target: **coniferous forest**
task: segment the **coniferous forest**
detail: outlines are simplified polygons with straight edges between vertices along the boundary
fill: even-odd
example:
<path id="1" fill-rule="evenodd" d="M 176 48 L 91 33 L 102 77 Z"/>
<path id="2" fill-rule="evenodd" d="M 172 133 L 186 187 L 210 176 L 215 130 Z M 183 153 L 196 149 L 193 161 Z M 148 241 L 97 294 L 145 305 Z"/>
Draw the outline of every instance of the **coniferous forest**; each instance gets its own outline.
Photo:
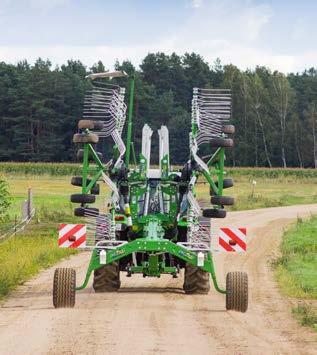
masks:
<path id="1" fill-rule="evenodd" d="M 199 55 L 194 53 L 183 55 L 158 53 L 146 55 L 139 68 L 135 68 L 129 61 L 115 62 L 116 69 L 123 69 L 129 74 L 136 73 L 136 91 L 133 139 L 137 154 L 140 149 L 142 126 L 147 122 L 155 131 L 163 124 L 169 126 L 171 162 L 175 164 L 184 163 L 188 156 L 188 134 L 190 130 L 190 118 L 192 87 L 232 89 L 233 104 L 232 121 L 236 128 L 234 139 L 235 145 L 228 153 L 226 165 L 237 166 L 296 167 L 317 167 L 317 69 L 311 68 L 299 73 L 290 73 L 286 75 L 260 66 L 243 72 L 233 65 L 222 65 L 219 59 L 211 65 Z M 81 117 L 84 94 L 89 85 L 85 78 L 88 73 L 106 70 L 101 61 L 89 69 L 79 61 L 70 60 L 66 64 L 54 67 L 49 61 L 38 59 L 33 65 L 23 61 L 15 65 L 0 62 L 0 161 L 74 161 L 76 148 L 72 142 L 72 137 L 76 130 L 77 122 Z M 158 146 L 157 135 L 153 134 L 152 155 L 154 164 Z M 113 79 L 112 83 L 118 83 L 124 87 L 129 83 L 126 79 Z M 110 158 L 107 147 L 99 147 L 106 155 L 105 160 Z"/>

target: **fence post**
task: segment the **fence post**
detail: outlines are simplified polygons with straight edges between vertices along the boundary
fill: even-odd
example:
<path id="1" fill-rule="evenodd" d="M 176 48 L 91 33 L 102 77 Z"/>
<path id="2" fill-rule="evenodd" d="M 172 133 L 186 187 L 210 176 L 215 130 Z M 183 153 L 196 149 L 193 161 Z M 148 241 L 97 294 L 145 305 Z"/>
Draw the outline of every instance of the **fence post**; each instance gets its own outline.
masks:
<path id="1" fill-rule="evenodd" d="M 28 219 L 30 219 L 32 215 L 33 205 L 33 200 L 32 202 L 33 198 L 32 190 L 30 187 L 28 190 L 27 208 L 27 215 Z"/>

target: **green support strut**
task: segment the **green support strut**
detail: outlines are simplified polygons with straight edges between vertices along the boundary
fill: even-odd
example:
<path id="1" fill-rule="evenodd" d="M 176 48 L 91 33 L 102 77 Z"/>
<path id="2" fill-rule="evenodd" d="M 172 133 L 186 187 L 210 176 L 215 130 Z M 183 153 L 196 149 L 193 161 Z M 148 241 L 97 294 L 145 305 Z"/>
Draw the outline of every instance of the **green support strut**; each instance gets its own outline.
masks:
<path id="1" fill-rule="evenodd" d="M 132 116 L 133 112 L 134 96 L 135 77 L 133 73 L 131 78 L 130 87 L 130 91 L 129 108 L 128 115 L 127 134 L 127 139 L 126 150 L 125 161 L 126 167 L 129 167 L 130 159 L 131 142 L 132 130 Z"/>

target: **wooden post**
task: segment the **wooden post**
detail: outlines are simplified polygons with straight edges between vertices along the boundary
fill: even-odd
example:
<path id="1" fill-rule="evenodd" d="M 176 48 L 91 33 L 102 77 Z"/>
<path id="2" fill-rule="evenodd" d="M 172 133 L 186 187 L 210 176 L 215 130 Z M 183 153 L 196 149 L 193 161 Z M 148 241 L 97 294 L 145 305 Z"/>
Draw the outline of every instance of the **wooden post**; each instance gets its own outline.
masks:
<path id="1" fill-rule="evenodd" d="M 27 208 L 27 216 L 29 220 L 31 218 L 33 206 L 31 205 L 33 204 L 32 201 L 32 190 L 30 187 L 28 190 Z"/>

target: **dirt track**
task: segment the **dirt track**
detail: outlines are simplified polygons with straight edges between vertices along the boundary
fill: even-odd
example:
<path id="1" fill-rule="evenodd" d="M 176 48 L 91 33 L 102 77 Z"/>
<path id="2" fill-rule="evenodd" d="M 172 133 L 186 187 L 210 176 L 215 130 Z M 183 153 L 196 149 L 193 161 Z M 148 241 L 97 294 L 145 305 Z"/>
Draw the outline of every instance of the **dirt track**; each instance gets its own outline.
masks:
<path id="1" fill-rule="evenodd" d="M 19 289 L 0 308 L 0 354 L 156 354 L 160 353 L 185 354 L 317 354 L 316 334 L 300 326 L 291 317 L 288 301 L 281 297 L 274 282 L 268 261 L 275 256 L 283 228 L 298 216 L 307 216 L 312 212 L 317 213 L 317 205 L 307 205 L 256 210 L 230 213 L 227 219 L 221 223 L 230 226 L 247 226 L 249 239 L 248 253 L 244 255 L 228 256 L 219 255 L 215 257 L 217 273 L 220 284 L 223 285 L 226 272 L 234 270 L 248 271 L 250 291 L 249 309 L 246 314 L 225 311 L 225 297 L 212 290 L 208 296 L 196 296 L 184 295 L 182 289 L 182 277 L 176 279 L 166 276 L 156 279 L 144 279 L 138 276 L 127 278 L 122 274 L 122 287 L 119 293 L 95 294 L 90 287 L 77 293 L 76 307 L 72 309 L 53 309 L 51 299 L 52 278 L 55 267 L 45 271 Z M 74 266 L 77 270 L 78 281 L 82 280 L 89 256 L 86 252 L 59 264 L 59 266 Z"/>

